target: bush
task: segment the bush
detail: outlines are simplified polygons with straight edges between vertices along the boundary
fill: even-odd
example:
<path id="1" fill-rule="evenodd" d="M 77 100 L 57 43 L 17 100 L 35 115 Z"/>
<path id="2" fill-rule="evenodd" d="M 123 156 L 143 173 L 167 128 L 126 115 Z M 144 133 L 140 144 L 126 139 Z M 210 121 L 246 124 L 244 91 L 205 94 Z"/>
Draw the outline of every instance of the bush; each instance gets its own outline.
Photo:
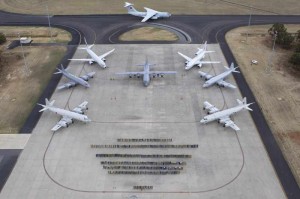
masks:
<path id="1" fill-rule="evenodd" d="M 298 53 L 300 53 L 300 43 L 298 43 L 295 48 L 295 52 Z"/>
<path id="2" fill-rule="evenodd" d="M 4 34 L 2 33 L 0 33 L 0 45 L 6 42 L 6 38 Z"/>
<path id="3" fill-rule="evenodd" d="M 296 66 L 295 69 L 296 67 L 299 71 L 300 69 L 300 53 L 294 53 L 290 59 L 289 62 Z"/>
<path id="4" fill-rule="evenodd" d="M 282 38 L 282 42 L 281 44 L 283 48 L 287 49 L 291 48 L 291 45 L 294 40 L 294 37 L 289 33 L 285 33 Z"/>

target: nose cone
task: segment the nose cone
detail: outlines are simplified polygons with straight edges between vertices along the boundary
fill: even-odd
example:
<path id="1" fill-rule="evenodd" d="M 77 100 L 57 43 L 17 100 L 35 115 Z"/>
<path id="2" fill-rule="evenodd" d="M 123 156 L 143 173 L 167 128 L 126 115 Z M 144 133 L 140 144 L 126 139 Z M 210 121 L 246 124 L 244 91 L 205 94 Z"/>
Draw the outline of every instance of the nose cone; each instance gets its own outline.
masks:
<path id="1" fill-rule="evenodd" d="M 167 13 L 167 16 L 170 17 L 172 15 L 169 13 Z"/>
<path id="2" fill-rule="evenodd" d="M 205 121 L 203 118 L 201 121 L 200 119 L 200 123 L 203 123 L 201 124 L 205 123 Z"/>
<path id="3" fill-rule="evenodd" d="M 85 85 L 85 87 L 90 88 L 90 84 L 86 82 Z"/>
<path id="4" fill-rule="evenodd" d="M 147 81 L 143 81 L 143 83 L 145 87 L 149 86 L 149 83 L 151 82 Z"/>
<path id="5" fill-rule="evenodd" d="M 205 88 L 209 86 L 207 83 L 204 83 L 203 86 L 203 88 Z"/>

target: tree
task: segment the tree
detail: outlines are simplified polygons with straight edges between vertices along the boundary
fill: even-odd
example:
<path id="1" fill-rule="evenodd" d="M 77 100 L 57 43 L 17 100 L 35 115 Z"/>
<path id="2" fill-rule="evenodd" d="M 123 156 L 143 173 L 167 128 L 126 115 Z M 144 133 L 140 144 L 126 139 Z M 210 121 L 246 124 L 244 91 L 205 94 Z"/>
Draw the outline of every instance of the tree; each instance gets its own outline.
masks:
<path id="1" fill-rule="evenodd" d="M 300 40 L 300 30 L 298 30 L 297 33 L 297 40 Z"/>
<path id="2" fill-rule="evenodd" d="M 300 70 L 300 53 L 294 53 L 290 59 L 289 62 L 293 64 L 295 69 Z"/>
<path id="3" fill-rule="evenodd" d="M 0 45 L 6 42 L 6 38 L 4 34 L 2 33 L 0 33 Z"/>
<path id="4" fill-rule="evenodd" d="M 295 52 L 298 53 L 300 53 L 300 43 L 298 43 L 295 48 Z"/>
<path id="5" fill-rule="evenodd" d="M 291 48 L 291 45 L 294 40 L 294 37 L 289 33 L 287 33 L 283 35 L 282 38 L 282 44 L 281 44 L 283 48 L 287 49 Z"/>

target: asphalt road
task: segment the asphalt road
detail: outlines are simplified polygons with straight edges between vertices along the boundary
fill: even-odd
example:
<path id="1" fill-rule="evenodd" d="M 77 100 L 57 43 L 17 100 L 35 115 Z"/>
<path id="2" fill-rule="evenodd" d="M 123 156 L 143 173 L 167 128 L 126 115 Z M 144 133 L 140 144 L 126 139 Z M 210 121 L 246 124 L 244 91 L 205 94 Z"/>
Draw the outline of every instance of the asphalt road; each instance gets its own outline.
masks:
<path id="1" fill-rule="evenodd" d="M 68 44 L 70 44 L 68 52 L 62 61 L 64 65 L 68 64 L 67 59 L 72 56 L 78 43 L 83 44 L 83 36 L 87 38 L 88 43 L 103 44 L 111 44 L 110 36 L 121 30 L 127 29 L 131 26 L 139 23 L 139 19 L 129 15 L 88 15 L 86 16 L 51 16 L 51 25 L 64 28 L 71 32 L 73 36 L 73 40 Z M 191 39 L 191 43 L 203 43 L 203 41 L 208 41 L 208 43 L 219 43 L 222 49 L 228 63 L 236 62 L 231 51 L 225 41 L 225 36 L 226 32 L 233 28 L 248 25 L 249 16 L 199 16 L 191 15 L 177 16 L 175 15 L 168 19 L 164 19 L 154 22 L 173 27 L 182 30 L 189 35 Z M 300 198 L 300 190 L 291 171 L 280 150 L 268 125 L 257 103 L 251 106 L 254 110 L 251 114 L 275 169 L 288 198 Z M 47 16 L 39 16 L 15 14 L 0 12 L 0 25 L 41 25 L 48 26 L 48 21 Z M 277 15 L 273 16 L 253 15 L 251 21 L 251 25 L 264 24 L 272 24 L 278 22 L 292 24 L 300 24 L 300 16 L 281 16 Z M 234 75 L 236 81 L 243 96 L 247 97 L 249 102 L 256 102 L 254 96 L 242 75 Z M 35 107 L 21 131 L 21 133 L 30 133 L 36 124 L 40 116 L 38 112 L 39 107 Z M 50 98 L 60 78 L 57 76 L 53 76 L 47 88 L 44 92 L 39 101 L 43 103 L 45 97 Z"/>

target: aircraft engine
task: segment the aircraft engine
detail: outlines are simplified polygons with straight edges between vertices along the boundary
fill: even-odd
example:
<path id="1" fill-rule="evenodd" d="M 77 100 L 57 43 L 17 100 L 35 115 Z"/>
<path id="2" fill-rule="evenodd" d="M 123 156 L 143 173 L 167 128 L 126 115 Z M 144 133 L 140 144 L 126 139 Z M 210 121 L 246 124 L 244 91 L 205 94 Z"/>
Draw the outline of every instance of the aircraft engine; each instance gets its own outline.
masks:
<path id="1" fill-rule="evenodd" d="M 160 74 L 160 77 L 164 77 L 164 74 Z"/>
<path id="2" fill-rule="evenodd" d="M 129 78 L 132 78 L 131 74 L 130 76 L 129 74 Z"/>
<path id="3" fill-rule="evenodd" d="M 106 59 L 104 58 L 101 60 L 104 62 L 106 62 Z"/>
<path id="4" fill-rule="evenodd" d="M 90 60 L 89 63 L 90 65 L 94 63 L 94 61 Z"/>
<path id="5" fill-rule="evenodd" d="M 185 64 L 189 63 L 187 62 L 189 61 L 185 61 Z"/>
<path id="6" fill-rule="evenodd" d="M 154 78 L 157 76 L 154 74 L 151 76 Z"/>

